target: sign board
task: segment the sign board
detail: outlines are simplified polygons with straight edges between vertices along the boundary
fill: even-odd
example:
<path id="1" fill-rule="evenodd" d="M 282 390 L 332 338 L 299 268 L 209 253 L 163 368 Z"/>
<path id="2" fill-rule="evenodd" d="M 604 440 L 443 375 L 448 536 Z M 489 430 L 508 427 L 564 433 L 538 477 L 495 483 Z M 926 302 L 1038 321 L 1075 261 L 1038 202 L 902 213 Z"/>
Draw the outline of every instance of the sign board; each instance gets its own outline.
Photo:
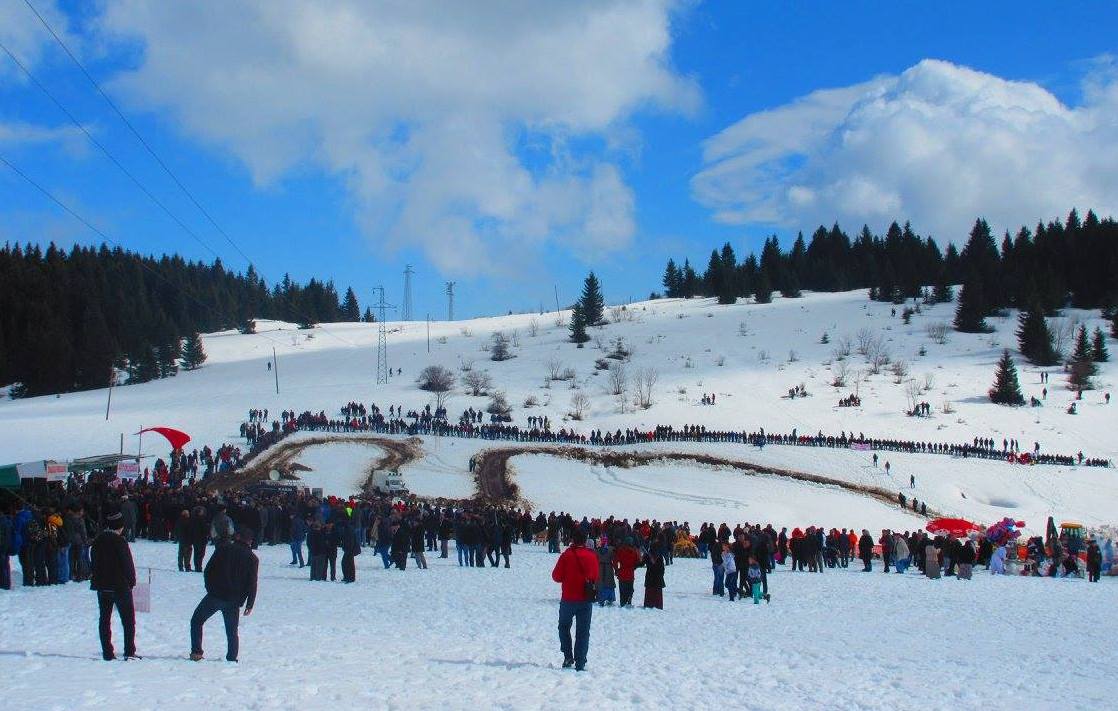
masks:
<path id="1" fill-rule="evenodd" d="M 46 461 L 39 460 L 34 462 L 20 463 L 16 465 L 20 479 L 25 479 L 46 478 Z"/>
<path id="2" fill-rule="evenodd" d="M 45 475 L 48 482 L 65 482 L 69 475 L 68 467 L 66 463 L 50 462 L 46 462 Z"/>
<path id="3" fill-rule="evenodd" d="M 140 468 L 138 462 L 132 461 L 118 462 L 116 472 L 118 477 L 121 479 L 135 480 L 139 478 Z"/>

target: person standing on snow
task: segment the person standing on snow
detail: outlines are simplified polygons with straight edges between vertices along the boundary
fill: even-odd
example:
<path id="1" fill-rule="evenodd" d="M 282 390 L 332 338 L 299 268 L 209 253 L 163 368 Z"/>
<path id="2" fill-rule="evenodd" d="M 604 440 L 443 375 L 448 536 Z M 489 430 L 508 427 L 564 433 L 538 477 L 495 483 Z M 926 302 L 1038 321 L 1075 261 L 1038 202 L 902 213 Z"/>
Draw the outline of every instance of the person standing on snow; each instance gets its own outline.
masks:
<path id="1" fill-rule="evenodd" d="M 594 596 L 590 592 L 596 590 L 595 585 L 599 579 L 599 566 L 598 557 L 585 547 L 586 532 L 577 526 L 572 533 L 571 545 L 560 556 L 552 572 L 553 581 L 562 585 L 558 629 L 561 651 L 564 657 L 563 668 L 575 667 L 576 671 L 584 671 L 587 657 Z M 575 639 L 572 647 L 571 630 L 572 622 L 575 622 Z"/>
<path id="2" fill-rule="evenodd" d="M 107 517 L 105 529 L 94 540 L 91 550 L 91 589 L 96 591 L 99 605 L 99 630 L 103 659 L 109 661 L 116 659 L 112 643 L 111 626 L 112 611 L 115 606 L 121 619 L 125 640 L 124 659 L 137 659 L 135 640 L 135 612 L 132 590 L 136 583 L 135 568 L 129 547 L 123 536 L 125 525 L 123 515 L 115 511 Z"/>
<path id="3" fill-rule="evenodd" d="M 190 660 L 197 661 L 203 660 L 202 635 L 204 623 L 217 612 L 222 612 L 227 639 L 227 661 L 237 662 L 239 650 L 238 628 L 240 607 L 244 605 L 244 614 L 248 617 L 252 612 L 256 598 L 259 561 L 251 549 L 255 533 L 246 526 L 237 530 L 233 541 L 220 544 L 206 565 L 204 574 L 206 594 L 195 609 L 190 622 L 191 648 Z"/>
<path id="4" fill-rule="evenodd" d="M 640 555 L 634 546 L 634 541 L 631 536 L 626 538 L 623 544 L 617 548 L 614 554 L 614 564 L 619 590 L 619 606 L 624 607 L 631 607 L 634 589 L 635 569 L 640 564 Z"/>
<path id="5" fill-rule="evenodd" d="M 862 534 L 858 542 L 859 557 L 861 558 L 864 564 L 864 568 L 863 572 L 872 572 L 873 540 L 867 529 L 863 529 Z"/>

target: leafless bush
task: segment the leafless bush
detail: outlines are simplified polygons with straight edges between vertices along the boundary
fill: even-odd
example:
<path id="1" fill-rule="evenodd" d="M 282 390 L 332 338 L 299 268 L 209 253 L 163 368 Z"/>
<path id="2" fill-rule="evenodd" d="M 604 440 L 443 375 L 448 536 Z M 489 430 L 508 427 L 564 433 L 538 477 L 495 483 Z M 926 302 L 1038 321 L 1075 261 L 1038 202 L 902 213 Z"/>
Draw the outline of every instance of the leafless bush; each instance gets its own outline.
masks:
<path id="1" fill-rule="evenodd" d="M 562 381 L 573 381 L 576 377 L 576 371 L 572 368 L 568 367 L 564 368 L 560 374 L 558 379 Z"/>
<path id="2" fill-rule="evenodd" d="M 448 340 L 447 336 L 443 335 L 444 336 L 440 336 L 435 340 L 439 344 L 445 344 L 449 341 Z"/>
<path id="3" fill-rule="evenodd" d="M 908 363 L 902 359 L 897 360 L 892 362 L 890 370 L 894 376 L 899 379 L 904 378 L 908 373 Z"/>
<path id="4" fill-rule="evenodd" d="M 872 345 L 876 339 L 874 331 L 868 327 L 864 327 L 858 331 L 856 336 L 857 340 L 857 351 L 860 355 L 867 356 Z"/>
<path id="5" fill-rule="evenodd" d="M 875 375 L 880 373 L 882 367 L 889 363 L 891 358 L 889 349 L 885 343 L 883 336 L 876 334 L 870 337 L 866 344 L 865 355 L 867 363 L 871 366 L 871 373 Z"/>
<path id="6" fill-rule="evenodd" d="M 520 348 L 520 337 L 518 329 L 513 329 L 509 335 L 509 340 L 512 346 L 516 348 Z"/>
<path id="7" fill-rule="evenodd" d="M 845 387 L 849 373 L 849 363 L 845 360 L 840 360 L 835 365 L 832 372 L 832 386 L 838 388 Z"/>
<path id="8" fill-rule="evenodd" d="M 934 387 L 935 378 L 933 373 L 926 373 L 924 377 L 923 388 L 924 392 L 930 392 Z"/>
<path id="9" fill-rule="evenodd" d="M 942 410 L 944 414 L 954 414 L 955 410 L 951 402 L 945 400 L 942 406 Z"/>
<path id="10" fill-rule="evenodd" d="M 928 323 L 926 329 L 926 333 L 933 342 L 940 345 L 947 343 L 950 328 L 947 322 L 943 321 Z"/>
<path id="11" fill-rule="evenodd" d="M 637 405 L 643 409 L 648 409 L 652 404 L 653 390 L 658 380 L 659 375 L 657 370 L 650 368 L 643 368 L 637 371 L 635 381 Z"/>
<path id="12" fill-rule="evenodd" d="M 620 323 L 624 314 L 624 308 L 620 305 L 616 305 L 608 308 L 611 323 Z"/>
<path id="13" fill-rule="evenodd" d="M 1066 318 L 1052 319 L 1050 322 L 1052 325 L 1051 331 L 1053 336 L 1053 344 L 1058 358 L 1062 359 L 1068 351 L 1067 349 L 1070 343 L 1074 340 L 1075 334 L 1079 326 L 1079 322 L 1078 318 L 1072 317 Z"/>
<path id="14" fill-rule="evenodd" d="M 768 362 L 769 358 L 769 354 L 767 350 L 762 349 L 758 353 L 758 357 L 759 361 L 763 363 Z"/>
<path id="15" fill-rule="evenodd" d="M 523 406 L 525 408 L 532 408 L 538 406 L 538 399 L 534 396 L 530 395 L 524 399 Z"/>
<path id="16" fill-rule="evenodd" d="M 628 385 L 628 378 L 625 366 L 621 363 L 615 362 L 609 366 L 608 375 L 607 387 L 609 394 L 616 396 L 620 396 L 625 393 Z"/>
<path id="17" fill-rule="evenodd" d="M 562 368 L 562 363 L 558 358 L 553 358 L 546 361 L 547 375 L 547 380 L 552 381 L 560 379 L 560 375 Z"/>
<path id="18" fill-rule="evenodd" d="M 719 354 L 714 361 L 716 366 L 721 367 L 725 366 L 725 356 Z"/>
<path id="19" fill-rule="evenodd" d="M 914 381 L 910 381 L 906 387 L 906 398 L 908 405 L 908 410 L 911 412 L 915 410 L 917 404 L 920 400 L 923 391 L 919 384 Z"/>
<path id="20" fill-rule="evenodd" d="M 738 335 L 744 337 L 749 335 L 748 327 L 746 321 L 740 321 L 738 328 Z"/>
<path id="21" fill-rule="evenodd" d="M 791 363 L 797 362 L 799 360 L 797 352 L 794 350 L 789 350 L 788 362 Z"/>
<path id="22" fill-rule="evenodd" d="M 570 411 L 569 416 L 575 420 L 582 420 L 585 412 L 590 404 L 590 399 L 582 390 L 577 390 L 571 395 L 570 404 Z"/>
<path id="23" fill-rule="evenodd" d="M 474 359 L 465 359 L 460 363 L 459 368 L 462 372 L 467 373 L 473 370 L 474 364 Z"/>
<path id="24" fill-rule="evenodd" d="M 473 336 L 472 331 L 467 327 L 462 327 L 460 330 L 460 334 L 464 337 L 468 338 Z"/>
<path id="25" fill-rule="evenodd" d="M 454 374 L 447 368 L 437 365 L 432 365 L 424 368 L 416 380 L 418 387 L 422 390 L 435 393 L 436 399 L 436 408 L 442 408 L 450 392 L 453 388 L 455 380 Z"/>
<path id="26" fill-rule="evenodd" d="M 838 360 L 849 357 L 853 351 L 853 341 L 850 335 L 844 334 L 836 340 L 836 345 L 834 349 L 835 359 Z"/>
<path id="27" fill-rule="evenodd" d="M 504 393 L 500 391 L 496 391 L 491 394 L 490 400 L 486 408 L 486 413 L 498 415 L 507 415 L 511 409 L 508 404 L 507 399 Z"/>
<path id="28" fill-rule="evenodd" d="M 492 377 L 485 371 L 472 370 L 464 374 L 461 379 L 463 387 L 473 396 L 485 396 L 492 387 Z"/>
<path id="29" fill-rule="evenodd" d="M 558 312 L 555 322 L 556 327 L 561 328 L 565 328 L 567 324 L 566 315 L 562 312 Z"/>
<path id="30" fill-rule="evenodd" d="M 538 319 L 533 317 L 529 321 L 528 325 L 527 330 L 529 337 L 537 337 L 539 332 L 539 323 Z"/>

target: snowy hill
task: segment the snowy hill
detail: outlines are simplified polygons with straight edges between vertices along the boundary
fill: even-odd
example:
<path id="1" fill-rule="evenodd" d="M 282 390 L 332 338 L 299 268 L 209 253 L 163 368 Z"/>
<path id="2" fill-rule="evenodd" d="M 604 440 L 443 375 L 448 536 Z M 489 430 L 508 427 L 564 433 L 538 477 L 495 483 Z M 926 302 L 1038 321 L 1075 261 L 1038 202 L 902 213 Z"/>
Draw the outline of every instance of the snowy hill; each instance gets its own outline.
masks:
<path id="1" fill-rule="evenodd" d="M 123 432 L 125 451 L 136 451 L 135 431 L 156 424 L 180 427 L 191 434 L 196 445 L 238 442 L 238 426 L 250 407 L 336 413 L 340 405 L 351 400 L 418 409 L 435 399 L 415 386 L 415 376 L 426 364 L 443 365 L 460 375 L 464 366 L 489 372 L 495 388 L 507 394 L 515 424 L 525 425 L 528 415 L 549 416 L 553 427 L 648 430 L 659 424 L 699 424 L 714 429 L 839 433 L 967 444 L 977 437 L 1017 439 L 1023 452 L 1039 442 L 1043 451 L 1118 459 L 1118 405 L 1103 405 L 1103 395 L 1114 383 L 1115 364 L 1101 364 L 1097 390 L 1086 393 L 1076 416 L 1064 412 L 1073 398 L 1058 367 L 1052 369 L 1043 408 L 993 406 L 986 396 L 1002 348 L 1015 349 L 1016 315 L 989 319 L 995 333 L 975 336 L 948 330 L 941 344 L 928 329 L 952 321 L 953 304 L 925 307 L 906 325 L 887 305 L 868 301 L 863 291 L 722 306 L 708 299 L 648 301 L 606 310 L 611 324 L 590 330 L 592 341 L 580 350 L 567 341 L 567 312 L 430 323 L 416 322 L 388 324 L 388 364 L 403 371 L 387 385 L 375 385 L 376 324 L 326 324 L 307 331 L 280 322 L 260 322 L 258 334 L 216 333 L 203 337 L 209 360 L 202 369 L 160 381 L 113 389 L 110 419 L 105 421 L 106 390 L 0 402 L 0 444 L 8 461 L 85 456 L 118 450 Z M 1118 491 L 1111 482 L 1114 470 L 1077 467 L 1026 467 L 929 455 L 883 454 L 893 465 L 889 478 L 868 466 L 869 452 L 724 446 L 725 454 L 747 460 L 778 461 L 781 466 L 900 489 L 907 488 L 909 473 L 918 477 L 918 497 L 939 509 L 982 517 L 1055 515 L 1082 517 L 1093 523 L 1114 522 Z M 470 442 L 429 443 L 429 458 L 414 465 L 418 482 L 434 481 L 424 493 L 461 494 Z M 655 370 L 658 375 L 649 409 L 635 407 L 632 383 L 624 405 L 607 391 L 608 374 L 594 367 L 619 337 L 633 354 L 625 366 L 631 384 L 639 371 Z M 458 386 L 447 401 L 452 421 L 467 407 L 484 408 L 489 398 L 469 396 Z M 1017 358 L 1024 396 L 1041 397 L 1040 371 Z M 877 375 L 857 349 L 862 340 L 905 367 L 883 366 Z M 500 331 L 511 339 L 512 360 L 490 361 L 491 334 Z M 1067 311 L 1058 322 L 1105 326 L 1096 312 Z M 564 421 L 576 391 L 590 400 L 582 422 Z M 550 360 L 575 372 L 571 381 L 547 381 Z M 907 417 L 913 398 L 931 405 L 932 417 Z M 144 453 L 163 455 L 164 443 L 144 438 Z M 281 395 L 275 394 L 275 374 L 266 367 L 276 349 Z M 861 407 L 839 408 L 837 400 L 857 392 Z M 540 507 L 558 507 L 529 486 L 526 492 Z M 788 399 L 788 391 L 801 384 L 809 396 Z M 841 369 L 846 369 L 846 388 L 831 385 Z M 715 405 L 701 405 L 703 394 L 715 394 Z M 850 355 L 838 360 L 843 344 L 849 344 Z M 352 475 L 338 487 L 352 489 Z"/>

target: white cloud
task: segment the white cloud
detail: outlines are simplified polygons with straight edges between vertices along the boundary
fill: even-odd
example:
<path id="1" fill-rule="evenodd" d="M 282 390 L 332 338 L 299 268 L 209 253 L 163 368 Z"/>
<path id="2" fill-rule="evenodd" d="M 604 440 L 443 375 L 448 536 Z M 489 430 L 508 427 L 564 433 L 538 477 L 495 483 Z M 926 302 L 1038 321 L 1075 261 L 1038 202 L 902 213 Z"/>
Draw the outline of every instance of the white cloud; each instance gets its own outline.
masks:
<path id="1" fill-rule="evenodd" d="M 1065 215 L 1071 206 L 1118 214 L 1118 85 L 1110 58 L 1101 58 L 1085 81 L 1082 104 L 1069 108 L 1036 83 L 1007 80 L 941 61 L 925 60 L 897 76 L 882 76 L 851 87 L 817 91 L 776 109 L 752 114 L 704 142 L 704 167 L 692 180 L 693 195 L 714 211 L 715 219 L 729 223 L 764 222 L 799 228 L 839 221 L 853 230 L 865 222 L 879 228 L 893 219 L 910 219 L 918 229 L 952 241 L 963 238 L 976 216 L 985 216 L 993 225 L 1008 228 Z"/>
<path id="2" fill-rule="evenodd" d="M 418 244 L 445 272 L 496 272 L 495 263 L 550 242 L 604 251 L 625 247 L 634 234 L 633 197 L 606 149 L 570 149 L 570 143 L 606 143 L 627 132 L 630 115 L 646 106 L 671 111 L 693 111 L 699 100 L 697 87 L 670 67 L 671 21 L 677 0 L 579 0 L 572 2 L 371 3 L 358 0 L 323 4 L 306 0 L 227 0 L 220 4 L 163 2 L 156 0 L 108 0 L 97 27 L 108 41 L 139 41 L 144 49 L 138 66 L 112 82 L 134 105 L 171 111 L 187 133 L 238 156 L 260 184 L 272 183 L 295 168 L 310 166 L 344 177 L 364 231 L 389 245 Z M 521 143 L 527 135 L 551 150 L 528 158 Z"/>
<path id="3" fill-rule="evenodd" d="M 21 1 L 0 3 L 0 40 L 27 68 L 33 68 L 44 56 L 48 47 L 54 43 L 53 39 L 28 7 Z M 54 2 L 49 0 L 39 0 L 33 3 L 38 11 L 76 52 L 77 44 L 67 34 L 68 24 L 65 15 L 57 9 Z M 0 53 L 0 79 L 14 79 L 18 81 L 25 81 L 25 76 L 5 53 Z"/>

